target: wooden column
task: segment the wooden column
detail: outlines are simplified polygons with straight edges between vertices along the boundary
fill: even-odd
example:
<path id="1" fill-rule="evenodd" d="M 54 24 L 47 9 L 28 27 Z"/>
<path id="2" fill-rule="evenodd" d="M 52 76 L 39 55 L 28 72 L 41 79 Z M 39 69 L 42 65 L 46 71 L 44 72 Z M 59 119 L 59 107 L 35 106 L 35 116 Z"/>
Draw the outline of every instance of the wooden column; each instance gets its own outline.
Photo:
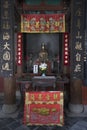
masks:
<path id="1" fill-rule="evenodd" d="M 17 77 L 21 77 L 23 73 L 22 67 L 23 69 L 22 65 L 20 66 L 17 65 Z"/>
<path id="2" fill-rule="evenodd" d="M 0 19 L 1 17 L 0 26 L 1 24 L 0 29 L 0 33 L 1 31 L 0 36 L 0 77 L 1 75 L 4 79 L 4 103 L 2 107 L 2 109 L 0 113 L 0 117 L 4 117 L 4 118 L 8 116 L 11 117 L 12 117 L 12 113 L 13 113 L 17 110 L 16 101 L 16 92 L 15 75 L 15 69 L 14 71 L 15 62 L 14 43 L 14 20 L 15 22 L 14 15 L 14 1 L 6 0 L 0 0 Z M 6 16 L 5 14 L 6 12 Z"/>
<path id="3" fill-rule="evenodd" d="M 69 107 L 69 111 L 73 113 L 78 113 L 79 114 L 83 112 L 83 108 L 82 99 L 82 87 L 83 83 L 81 79 L 75 79 L 71 81 L 70 88 L 70 100 Z"/>
<path id="4" fill-rule="evenodd" d="M 82 84 L 83 86 L 82 80 L 78 79 L 74 80 L 71 81 L 70 90 L 70 98 L 71 96 L 70 101 L 72 104 L 82 104 Z"/>
<path id="5" fill-rule="evenodd" d="M 15 83 L 16 79 L 15 81 L 15 76 L 11 77 L 5 77 L 4 80 L 4 103 L 2 107 L 2 110 L 0 112 L 0 118 L 4 118 L 13 117 L 11 118 L 17 117 L 18 114 L 17 113 L 18 107 L 17 109 L 16 100 L 16 81 Z"/>
<path id="6" fill-rule="evenodd" d="M 5 102 L 3 103 L 7 104 L 11 105 L 9 104 L 15 104 L 16 102 L 16 86 L 15 77 L 7 77 L 5 78 L 4 79 L 4 92 Z"/>
<path id="7" fill-rule="evenodd" d="M 72 7 L 71 5 L 71 35 L 70 39 L 71 37 L 70 46 L 70 72 L 71 70 L 70 75 L 71 82 L 70 85 L 70 97 L 69 110 L 74 113 L 81 113 L 83 112 L 82 95 L 82 90 L 84 75 L 84 24 L 85 16 L 84 18 L 85 9 L 84 11 L 85 7 L 85 1 L 80 0 L 76 1 L 77 0 L 72 0 L 71 3 Z"/>

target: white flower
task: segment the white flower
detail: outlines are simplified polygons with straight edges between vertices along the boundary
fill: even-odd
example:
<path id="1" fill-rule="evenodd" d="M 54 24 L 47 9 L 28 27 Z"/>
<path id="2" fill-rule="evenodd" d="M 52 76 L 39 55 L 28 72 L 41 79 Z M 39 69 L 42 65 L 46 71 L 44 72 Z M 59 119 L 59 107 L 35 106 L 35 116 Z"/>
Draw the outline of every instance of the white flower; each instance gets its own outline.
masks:
<path id="1" fill-rule="evenodd" d="M 41 63 L 39 66 L 40 70 L 42 70 L 42 71 L 47 69 L 47 64 L 45 63 Z"/>

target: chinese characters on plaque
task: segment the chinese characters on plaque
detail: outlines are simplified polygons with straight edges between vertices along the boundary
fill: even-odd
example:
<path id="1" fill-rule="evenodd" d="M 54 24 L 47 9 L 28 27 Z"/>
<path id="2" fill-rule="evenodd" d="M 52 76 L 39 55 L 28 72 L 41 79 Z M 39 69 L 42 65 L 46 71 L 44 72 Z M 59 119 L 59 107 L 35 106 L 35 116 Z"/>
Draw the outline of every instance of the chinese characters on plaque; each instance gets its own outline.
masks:
<path id="1" fill-rule="evenodd" d="M 64 65 L 69 65 L 69 34 L 68 33 L 64 33 Z"/>
<path id="2" fill-rule="evenodd" d="M 58 125 L 63 126 L 64 122 L 63 100 L 63 92 L 59 91 L 48 91 L 43 92 L 39 91 L 40 92 L 26 92 L 25 94 L 25 98 L 24 113 L 24 124 L 27 125 Z"/>
<path id="3" fill-rule="evenodd" d="M 7 0 L 1 0 L 0 2 L 1 2 L 0 4 L 2 5 L 0 9 L 1 13 L 0 20 L 1 20 L 1 24 L 0 31 L 1 29 L 0 40 L 0 54 L 1 52 L 0 56 L 1 54 L 0 61 L 0 75 L 4 77 L 8 77 L 13 75 L 14 69 L 13 71 L 14 65 L 14 39 L 13 35 L 14 27 L 14 5 L 13 1 Z"/>
<path id="4" fill-rule="evenodd" d="M 18 33 L 17 36 L 17 65 L 22 65 L 22 33 Z"/>
<path id="5" fill-rule="evenodd" d="M 84 62 L 83 58 L 84 48 L 84 1 L 80 0 L 77 1 L 75 0 L 72 1 L 72 5 L 71 20 L 71 51 L 70 49 L 71 53 L 70 51 L 71 55 L 71 77 L 74 78 L 80 78 L 82 79 L 83 78 L 84 68 L 84 64 L 83 66 Z"/>

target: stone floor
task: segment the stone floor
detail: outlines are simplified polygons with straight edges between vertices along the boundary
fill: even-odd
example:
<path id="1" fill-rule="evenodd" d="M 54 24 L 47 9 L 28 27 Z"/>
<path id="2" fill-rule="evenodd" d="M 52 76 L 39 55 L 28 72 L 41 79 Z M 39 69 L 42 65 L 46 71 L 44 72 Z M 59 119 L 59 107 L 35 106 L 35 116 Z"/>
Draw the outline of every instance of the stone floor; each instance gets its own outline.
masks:
<path id="1" fill-rule="evenodd" d="M 23 124 L 23 108 L 22 106 L 19 112 L 17 117 L 15 118 L 0 118 L 0 130 L 87 130 L 87 117 L 67 117 L 65 113 L 64 119 L 65 117 L 64 122 L 65 122 L 64 126 L 60 127 L 61 126 L 27 126 Z M 2 96 L 0 96 L 0 111 L 2 107 L 2 105 L 4 101 Z M 17 100 L 17 104 L 19 102 L 18 98 Z"/>

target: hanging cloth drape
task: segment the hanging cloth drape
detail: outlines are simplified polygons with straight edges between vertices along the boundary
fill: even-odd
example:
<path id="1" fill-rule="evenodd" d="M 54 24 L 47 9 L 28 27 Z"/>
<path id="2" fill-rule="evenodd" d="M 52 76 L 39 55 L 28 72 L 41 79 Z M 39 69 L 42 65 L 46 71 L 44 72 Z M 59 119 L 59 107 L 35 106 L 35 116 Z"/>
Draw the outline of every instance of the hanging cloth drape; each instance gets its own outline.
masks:
<path id="1" fill-rule="evenodd" d="M 53 32 L 51 33 L 61 32 L 65 32 L 65 15 L 63 14 L 22 14 L 21 17 L 21 32 L 28 33 L 49 33 Z"/>

